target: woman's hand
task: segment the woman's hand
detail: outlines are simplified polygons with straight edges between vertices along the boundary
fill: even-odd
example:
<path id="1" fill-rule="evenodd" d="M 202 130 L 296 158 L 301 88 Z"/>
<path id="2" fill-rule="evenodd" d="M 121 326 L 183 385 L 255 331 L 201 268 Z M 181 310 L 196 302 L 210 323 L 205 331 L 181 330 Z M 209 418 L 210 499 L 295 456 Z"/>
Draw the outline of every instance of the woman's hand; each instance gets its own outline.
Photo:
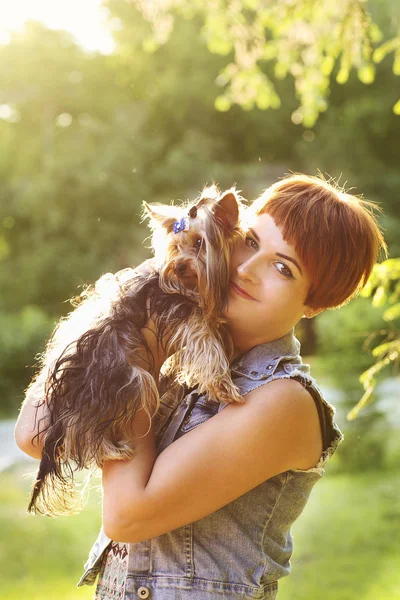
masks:
<path id="1" fill-rule="evenodd" d="M 151 258 L 146 260 L 142 263 L 136 267 L 135 266 L 134 271 L 142 275 L 150 275 L 156 272 L 157 270 L 155 266 L 155 258 Z"/>

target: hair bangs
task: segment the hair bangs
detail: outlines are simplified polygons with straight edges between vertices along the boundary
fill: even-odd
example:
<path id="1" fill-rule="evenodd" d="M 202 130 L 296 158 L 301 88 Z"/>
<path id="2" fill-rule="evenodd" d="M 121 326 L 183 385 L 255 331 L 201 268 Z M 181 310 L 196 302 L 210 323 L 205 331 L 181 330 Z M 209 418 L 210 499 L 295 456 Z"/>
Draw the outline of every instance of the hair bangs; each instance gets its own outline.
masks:
<path id="1" fill-rule="evenodd" d="M 332 308 L 341 306 L 358 294 L 365 285 L 381 250 L 385 256 L 387 249 L 374 212 L 381 210 L 377 204 L 346 193 L 336 185 L 321 178 L 302 175 L 293 175 L 282 180 L 268 188 L 265 193 L 252 204 L 251 211 L 257 214 L 268 213 L 281 230 L 284 240 L 294 248 L 304 266 L 311 281 L 310 287 L 304 303 L 311 308 Z"/>

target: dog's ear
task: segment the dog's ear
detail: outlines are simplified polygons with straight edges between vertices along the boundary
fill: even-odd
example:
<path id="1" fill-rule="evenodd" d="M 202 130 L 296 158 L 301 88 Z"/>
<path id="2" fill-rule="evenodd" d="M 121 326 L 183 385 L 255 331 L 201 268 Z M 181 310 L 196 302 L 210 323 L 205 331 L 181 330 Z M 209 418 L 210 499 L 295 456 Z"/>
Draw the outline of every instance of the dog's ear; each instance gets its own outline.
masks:
<path id="1" fill-rule="evenodd" d="M 232 189 L 222 192 L 213 207 L 213 211 L 216 217 L 223 222 L 228 229 L 233 229 L 238 225 L 239 219 L 239 209 L 241 205 L 240 197 L 237 191 L 233 187 Z"/>
<path id="2" fill-rule="evenodd" d="M 154 230 L 158 227 L 164 227 L 168 232 L 172 230 L 174 223 L 177 219 L 176 215 L 171 213 L 176 211 L 176 207 L 172 206 L 162 205 L 149 205 L 144 200 L 143 205 L 143 210 L 142 221 L 149 217 L 149 224 L 150 228 Z"/>

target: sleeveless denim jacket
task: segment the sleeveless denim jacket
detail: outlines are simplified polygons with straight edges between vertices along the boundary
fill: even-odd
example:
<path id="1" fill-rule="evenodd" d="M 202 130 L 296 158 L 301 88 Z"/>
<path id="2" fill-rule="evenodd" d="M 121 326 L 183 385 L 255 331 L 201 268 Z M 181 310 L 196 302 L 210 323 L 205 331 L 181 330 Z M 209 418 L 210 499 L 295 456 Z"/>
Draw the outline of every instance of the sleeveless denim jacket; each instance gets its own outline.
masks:
<path id="1" fill-rule="evenodd" d="M 302 363 L 299 343 L 292 330 L 280 339 L 257 346 L 232 363 L 232 377 L 243 395 L 275 379 L 294 378 L 300 381 L 311 393 L 325 422 L 326 440 L 323 451 L 316 465 L 306 470 L 291 469 L 269 479 L 217 511 L 197 521 L 155 538 L 137 543 L 125 544 L 113 542 L 101 531 L 85 565 L 85 572 L 78 585 L 93 584 L 100 569 L 101 573 L 95 596 L 95 600 L 132 600 L 138 598 L 150 598 L 160 600 L 235 600 L 239 599 L 272 600 L 276 598 L 279 579 L 289 574 L 292 549 L 291 525 L 303 511 L 313 486 L 323 475 L 325 465 L 343 439 L 343 435 L 333 419 L 335 410 L 323 397 L 309 371 L 309 366 Z M 162 397 L 159 419 L 155 427 L 158 454 L 175 440 L 224 409 L 225 404 L 208 400 L 206 396 L 199 396 L 194 389 L 182 399 L 178 396 Z"/>

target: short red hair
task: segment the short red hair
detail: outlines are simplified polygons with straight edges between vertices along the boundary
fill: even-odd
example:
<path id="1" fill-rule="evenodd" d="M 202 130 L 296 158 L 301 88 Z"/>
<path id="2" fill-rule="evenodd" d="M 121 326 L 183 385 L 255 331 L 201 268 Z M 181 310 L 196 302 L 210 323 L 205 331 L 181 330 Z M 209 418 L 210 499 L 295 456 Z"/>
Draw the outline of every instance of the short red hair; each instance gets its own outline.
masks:
<path id="1" fill-rule="evenodd" d="M 337 186 L 321 178 L 299 174 L 295 174 L 271 185 L 248 209 L 256 214 L 268 213 L 280 229 L 284 240 L 294 247 L 311 280 L 309 291 L 304 304 L 315 309 L 340 307 L 358 294 L 365 285 L 381 250 L 387 256 L 387 247 L 373 211 L 380 210 L 377 204 L 346 193 Z"/>

